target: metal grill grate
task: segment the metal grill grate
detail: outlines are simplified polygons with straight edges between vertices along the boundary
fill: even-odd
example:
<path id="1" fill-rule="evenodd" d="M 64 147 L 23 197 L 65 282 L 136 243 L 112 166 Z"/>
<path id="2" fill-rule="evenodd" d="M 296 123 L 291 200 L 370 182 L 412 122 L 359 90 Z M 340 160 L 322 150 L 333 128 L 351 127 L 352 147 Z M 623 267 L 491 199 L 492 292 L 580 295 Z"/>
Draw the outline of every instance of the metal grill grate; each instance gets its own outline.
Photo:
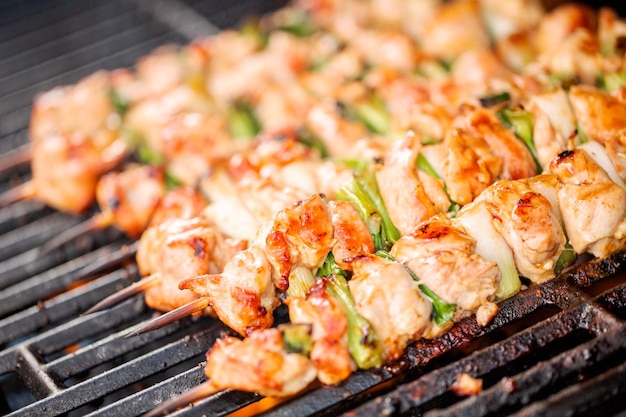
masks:
<path id="1" fill-rule="evenodd" d="M 138 296 L 110 310 L 86 317 L 80 314 L 109 294 L 139 278 L 133 259 L 136 245 L 111 229 L 94 233 L 54 251 L 41 254 L 39 245 L 83 219 L 55 212 L 36 202 L 22 202 L 0 211 L 0 414 L 15 416 L 136 416 L 205 380 L 201 366 L 205 351 L 228 329 L 213 319 L 187 319 L 147 334 L 130 338 L 123 336 L 153 316 Z M 270 416 L 362 415 L 366 416 L 547 415 L 624 415 L 622 398 L 626 387 L 626 254 L 619 254 L 604 262 L 594 262 L 551 282 L 537 286 L 502 304 L 498 318 L 486 328 L 480 328 L 469 318 L 438 340 L 415 342 L 398 363 L 370 372 L 357 372 L 340 386 L 314 388 L 304 395 L 257 412 Z M 33 95 L 61 84 L 72 83 L 97 70 L 131 66 L 140 57 L 166 42 L 187 43 L 190 37 L 231 25 L 246 14 L 263 12 L 282 5 L 284 1 L 179 1 L 113 0 L 107 2 L 25 1 L 0 4 L 0 153 L 5 155 L 27 143 L 27 127 Z M 181 416 L 224 415 L 247 406 L 268 406 L 256 394 L 224 391 L 176 413 Z M 484 390 L 477 396 L 462 399 L 451 392 L 450 386 L 462 371 L 484 379 Z M 29 178 L 26 164 L 17 164 L 9 171 L 0 173 L 0 192 Z M 285 309 L 278 309 L 278 321 L 285 319 Z"/>

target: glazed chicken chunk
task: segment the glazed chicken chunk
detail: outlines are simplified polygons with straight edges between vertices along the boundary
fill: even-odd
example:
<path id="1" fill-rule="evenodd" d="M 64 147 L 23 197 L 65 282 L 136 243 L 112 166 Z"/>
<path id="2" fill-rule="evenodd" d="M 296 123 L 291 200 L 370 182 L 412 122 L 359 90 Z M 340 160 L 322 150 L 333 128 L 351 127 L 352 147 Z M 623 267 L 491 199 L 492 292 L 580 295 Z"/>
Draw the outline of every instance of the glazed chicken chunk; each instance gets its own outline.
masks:
<path id="1" fill-rule="evenodd" d="M 109 74 L 103 71 L 94 74 L 71 86 L 57 88 L 38 96 L 33 105 L 29 134 L 32 142 L 32 159 L 31 163 L 34 193 L 38 198 L 54 208 L 72 213 L 82 213 L 94 202 L 99 177 L 119 164 L 128 151 L 128 147 L 118 134 L 119 120 L 109 96 L 110 86 Z"/>
<path id="2" fill-rule="evenodd" d="M 626 191 L 611 180 L 607 173 L 594 162 L 585 151 L 577 149 L 561 153 L 550 165 L 550 171 L 556 175 L 563 185 L 558 194 L 558 199 L 569 241 L 576 253 L 590 252 L 597 257 L 605 256 L 623 247 L 626 239 L 626 220 L 624 216 L 626 209 Z"/>
<path id="3" fill-rule="evenodd" d="M 163 171 L 158 167 L 146 165 L 131 167 L 123 171 L 105 174 L 98 183 L 96 195 L 101 211 L 106 218 L 111 218 L 114 224 L 132 238 L 138 237 L 146 228 L 150 222 L 153 214 L 161 199 L 165 194 L 165 179 Z"/>
<path id="4" fill-rule="evenodd" d="M 190 290 L 202 297 L 206 297 L 219 318 L 225 324 L 243 336 L 248 336 L 256 330 L 269 328 L 273 323 L 272 313 L 277 306 L 276 289 L 272 280 L 272 267 L 264 251 L 257 247 L 253 246 L 245 250 L 238 252 L 225 266 L 223 272 L 216 274 L 208 274 L 182 280 L 177 287 L 182 290 Z"/>
<path id="5" fill-rule="evenodd" d="M 196 217 L 189 219 L 172 219 L 161 224 L 150 228 L 145 231 L 141 238 L 137 252 L 137 261 L 142 275 L 159 275 L 161 285 L 153 286 L 146 290 L 145 300 L 147 305 L 155 309 L 163 311 L 169 311 L 181 306 L 197 298 L 198 294 L 187 290 L 179 291 L 179 284 L 183 279 L 211 273 L 218 273 L 222 271 L 229 260 L 238 252 L 246 248 L 246 242 L 226 238 L 203 217 Z"/>
<path id="6" fill-rule="evenodd" d="M 529 186 L 522 181 L 514 181 L 500 180 L 484 191 L 474 202 L 484 203 L 494 219 L 493 224 L 506 241 L 513 251 L 517 268 L 520 274 L 535 282 L 543 281 L 554 277 L 554 270 L 557 260 L 565 247 L 566 239 L 559 219 L 555 214 L 548 199 L 541 194 L 533 191 Z"/>
<path id="7" fill-rule="evenodd" d="M 401 263 L 390 261 L 375 255 L 369 254 L 353 259 L 352 266 L 354 273 L 353 277 L 349 282 L 349 287 L 356 303 L 357 311 L 371 323 L 383 345 L 383 359 L 388 360 L 399 358 L 409 341 L 420 338 L 429 331 L 432 324 L 431 318 L 432 308 L 430 303 L 421 293 L 416 283 Z"/>
<path id="8" fill-rule="evenodd" d="M 395 243 L 390 252 L 393 257 L 404 264 L 419 277 L 423 283 L 446 302 L 456 304 L 459 309 L 457 316 L 461 317 L 469 312 L 478 312 L 477 317 L 481 318 L 480 325 L 487 325 L 481 320 L 489 320 L 497 311 L 493 302 L 500 279 L 500 272 L 496 263 L 487 261 L 474 252 L 476 244 L 474 239 L 452 225 L 445 216 L 439 215 L 422 223 L 413 234 L 402 237 Z"/>
<path id="9" fill-rule="evenodd" d="M 386 208 L 393 223 L 403 235 L 412 233 L 420 222 L 429 218 L 440 212 L 427 194 L 424 187 L 417 174 L 415 164 L 421 146 L 419 135 L 407 135 L 407 137 L 395 142 L 385 158 L 384 164 L 376 173 L 376 179 Z"/>
<path id="10" fill-rule="evenodd" d="M 216 390 L 229 388 L 258 393 L 265 396 L 283 397 L 293 395 L 303 390 L 315 379 L 317 373 L 310 360 L 304 356 L 296 353 L 289 353 L 285 351 L 280 331 L 274 328 L 254 332 L 243 340 L 233 337 L 227 337 L 218 340 L 207 354 L 207 364 L 205 368 L 205 373 Z"/>

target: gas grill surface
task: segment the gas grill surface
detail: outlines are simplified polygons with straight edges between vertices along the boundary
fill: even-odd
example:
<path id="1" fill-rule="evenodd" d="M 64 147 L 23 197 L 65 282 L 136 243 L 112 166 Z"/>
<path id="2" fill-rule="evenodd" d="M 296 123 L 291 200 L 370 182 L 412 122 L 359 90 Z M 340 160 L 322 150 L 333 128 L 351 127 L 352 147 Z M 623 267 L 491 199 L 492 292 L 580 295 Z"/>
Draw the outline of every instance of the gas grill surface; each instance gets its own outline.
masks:
<path id="1" fill-rule="evenodd" d="M 272 416 L 362 415 L 367 416 L 565 416 L 626 416 L 626 254 L 618 254 L 605 261 L 591 261 L 546 284 L 536 286 L 501 304 L 501 312 L 487 328 L 481 328 L 468 318 L 439 339 L 411 344 L 402 360 L 374 371 L 356 373 L 339 386 L 317 387 L 292 400 L 274 405 L 254 394 L 224 391 L 177 412 L 176 416 L 225 415 L 245 407 L 259 407 L 249 412 Z M 219 336 L 232 333 L 215 319 L 190 318 L 138 337 L 123 337 L 156 314 L 138 296 L 104 312 L 86 316 L 80 314 L 115 291 L 139 279 L 134 259 L 136 244 L 112 229 L 92 233 L 51 252 L 41 252 L 41 244 L 92 215 L 77 217 L 56 212 L 35 201 L 24 201 L 0 210 L 0 416 L 139 416 L 164 401 L 202 383 L 204 354 Z M 28 144 L 27 130 L 31 104 L 35 94 L 59 85 L 74 83 L 97 70 L 132 67 L 138 58 L 165 43 L 185 44 L 195 37 L 208 36 L 223 27 L 235 25 L 246 14 L 258 14 L 280 7 L 285 1 L 164 0 L 46 1 L 27 0 L 0 3 L 0 154 L 6 162 Z M 0 171 L 0 193 L 29 179 L 28 163 L 15 161 Z M 451 386 L 461 372 L 483 379 L 483 392 L 473 397 L 460 397 L 452 393 Z M 285 320 L 285 311 L 279 309 L 278 320 Z"/>

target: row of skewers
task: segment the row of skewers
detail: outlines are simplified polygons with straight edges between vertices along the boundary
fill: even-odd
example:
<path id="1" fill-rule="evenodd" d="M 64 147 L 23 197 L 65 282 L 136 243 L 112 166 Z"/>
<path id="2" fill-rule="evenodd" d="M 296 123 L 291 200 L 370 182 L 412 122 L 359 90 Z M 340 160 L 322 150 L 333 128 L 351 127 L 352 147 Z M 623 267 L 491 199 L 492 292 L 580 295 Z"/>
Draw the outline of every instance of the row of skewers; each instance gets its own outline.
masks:
<path id="1" fill-rule="evenodd" d="M 460 319 L 473 314 L 480 325 L 487 325 L 497 312 L 497 302 L 518 293 L 525 278 L 530 284 L 550 279 L 587 252 L 599 258 L 623 249 L 626 241 L 626 195 L 623 132 L 626 127 L 625 76 L 621 46 L 626 26 L 610 9 L 596 13 L 581 5 L 566 5 L 544 14 L 538 2 L 517 0 L 505 8 L 493 1 L 395 2 L 302 1 L 242 27 L 181 48 L 163 48 L 139 61 L 134 71 L 99 72 L 75 85 L 56 89 L 36 98 L 31 123 L 32 180 L 0 198 L 4 204 L 30 196 L 66 212 L 81 213 L 97 201 L 101 211 L 89 224 L 58 238 L 50 248 L 88 228 L 114 224 L 132 237 L 140 237 L 136 260 L 144 279 L 92 308 L 94 312 L 143 291 L 148 306 L 167 312 L 137 332 L 146 331 L 190 314 L 214 315 L 244 338 L 220 339 L 207 354 L 207 382 L 164 409 L 185 404 L 216 390 L 234 388 L 274 396 L 293 396 L 317 378 L 327 385 L 341 382 L 357 369 L 368 369 L 398 358 L 412 339 L 438 337 Z M 291 324 L 273 328 L 273 312 L 282 302 L 288 306 Z M 123 163 L 131 152 L 152 164 L 129 165 L 122 171 L 104 174 Z"/>

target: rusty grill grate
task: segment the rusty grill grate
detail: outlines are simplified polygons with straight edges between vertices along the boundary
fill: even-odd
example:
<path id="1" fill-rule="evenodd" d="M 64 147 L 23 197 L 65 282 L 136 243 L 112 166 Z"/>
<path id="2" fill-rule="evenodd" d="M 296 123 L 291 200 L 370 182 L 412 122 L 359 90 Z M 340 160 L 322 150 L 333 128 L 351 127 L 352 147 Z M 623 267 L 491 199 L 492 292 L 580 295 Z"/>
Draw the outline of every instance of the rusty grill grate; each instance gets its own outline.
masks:
<path id="1" fill-rule="evenodd" d="M 111 229 L 91 234 L 54 251 L 43 253 L 38 249 L 48 239 L 83 220 L 51 210 L 32 200 L 0 210 L 0 414 L 14 416 L 139 416 L 166 399 L 190 389 L 204 380 L 202 365 L 205 351 L 228 329 L 214 319 L 186 319 L 154 332 L 126 339 L 124 334 L 154 316 L 138 296 L 110 310 L 85 317 L 80 314 L 109 294 L 139 278 L 133 259 L 136 245 Z M 468 318 L 439 340 L 415 342 L 398 363 L 376 370 L 356 373 L 340 386 L 317 387 L 299 397 L 262 411 L 267 416 L 361 415 L 366 416 L 558 416 L 567 415 L 596 416 L 625 415 L 623 397 L 626 392 L 626 254 L 618 254 L 605 261 L 593 261 L 553 281 L 534 287 L 503 303 L 497 319 L 484 329 Z M 112 0 L 107 2 L 25 1 L 0 4 L 0 154 L 7 156 L 27 143 L 27 125 L 33 95 L 57 85 L 74 82 L 100 68 L 127 67 L 159 45 L 169 42 L 186 43 L 191 38 L 231 25 L 246 13 L 263 13 L 285 2 L 172 1 Z M 257 395 L 225 390 L 175 414 L 180 416 L 225 415 L 260 401 Z M 466 398 L 455 396 L 449 387 L 463 371 L 484 380 L 484 389 L 479 395 Z M 0 192 L 28 179 L 27 164 L 16 164 L 0 174 Z M 278 309 L 278 320 L 285 319 L 285 311 Z"/>

